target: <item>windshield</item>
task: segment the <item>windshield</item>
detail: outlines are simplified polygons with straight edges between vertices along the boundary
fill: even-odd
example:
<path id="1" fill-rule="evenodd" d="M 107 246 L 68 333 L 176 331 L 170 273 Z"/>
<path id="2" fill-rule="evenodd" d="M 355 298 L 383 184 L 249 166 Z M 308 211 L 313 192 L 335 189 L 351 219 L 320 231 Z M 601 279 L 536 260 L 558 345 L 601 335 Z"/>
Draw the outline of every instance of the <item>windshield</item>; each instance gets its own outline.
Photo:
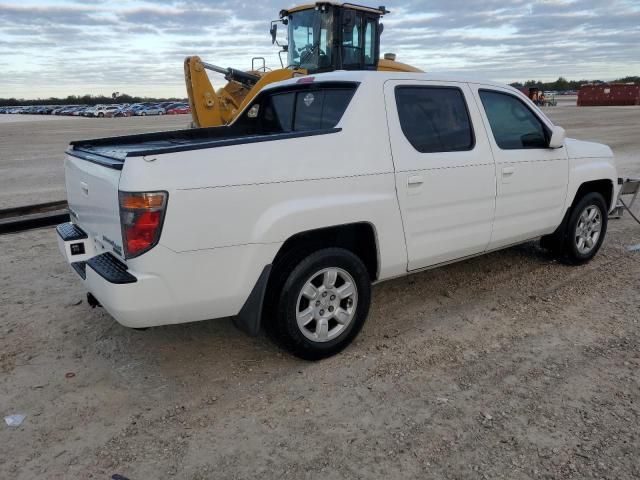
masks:
<path id="1" fill-rule="evenodd" d="M 289 47 L 288 52 L 288 59 L 289 67 L 302 68 L 312 71 L 327 69 L 332 65 L 331 53 L 333 21 L 332 12 L 311 9 L 296 12 L 289 15 L 288 32 Z"/>

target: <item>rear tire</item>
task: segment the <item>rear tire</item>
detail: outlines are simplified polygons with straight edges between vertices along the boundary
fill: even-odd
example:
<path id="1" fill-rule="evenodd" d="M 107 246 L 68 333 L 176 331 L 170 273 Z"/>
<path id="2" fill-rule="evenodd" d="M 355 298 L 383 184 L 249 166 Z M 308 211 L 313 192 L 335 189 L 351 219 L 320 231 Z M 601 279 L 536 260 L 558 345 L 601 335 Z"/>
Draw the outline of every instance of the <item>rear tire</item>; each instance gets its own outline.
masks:
<path id="1" fill-rule="evenodd" d="M 358 256 L 343 248 L 325 248 L 307 255 L 300 251 L 285 256 L 276 268 L 270 283 L 265 312 L 265 327 L 270 336 L 281 346 L 299 358 L 310 360 L 317 360 L 334 355 L 348 346 L 360 331 L 368 315 L 371 298 L 371 281 L 366 267 Z"/>
<path id="2" fill-rule="evenodd" d="M 541 238 L 541 245 L 559 256 L 560 260 L 571 265 L 579 265 L 589 262 L 598 252 L 605 238 L 608 222 L 606 201 L 600 193 L 592 192 L 582 197 L 571 209 L 562 229 L 554 234 Z"/>

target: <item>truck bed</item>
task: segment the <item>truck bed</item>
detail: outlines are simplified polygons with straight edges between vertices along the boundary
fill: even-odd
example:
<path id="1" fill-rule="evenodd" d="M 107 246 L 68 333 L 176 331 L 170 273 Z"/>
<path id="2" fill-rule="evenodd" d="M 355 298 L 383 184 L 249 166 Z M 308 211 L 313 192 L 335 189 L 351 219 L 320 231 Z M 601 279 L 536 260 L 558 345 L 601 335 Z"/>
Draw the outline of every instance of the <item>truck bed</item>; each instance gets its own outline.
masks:
<path id="1" fill-rule="evenodd" d="M 337 128 L 318 130 L 272 133 L 263 133 L 249 132 L 230 126 L 167 131 L 76 141 L 71 142 L 67 154 L 112 168 L 121 170 L 126 157 L 136 157 L 226 146 L 316 135 L 335 132 L 341 130 Z"/>

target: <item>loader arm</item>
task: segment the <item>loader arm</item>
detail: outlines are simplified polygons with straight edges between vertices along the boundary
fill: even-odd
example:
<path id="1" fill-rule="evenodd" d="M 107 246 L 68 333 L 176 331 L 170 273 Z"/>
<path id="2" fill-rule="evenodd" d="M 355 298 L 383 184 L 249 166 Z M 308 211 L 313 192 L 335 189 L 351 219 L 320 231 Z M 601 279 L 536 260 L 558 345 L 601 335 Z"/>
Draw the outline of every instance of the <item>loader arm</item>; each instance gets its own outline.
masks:
<path id="1" fill-rule="evenodd" d="M 251 89 L 248 85 L 235 81 L 230 81 L 216 92 L 210 81 L 202 60 L 197 56 L 185 57 L 184 67 L 185 82 L 192 113 L 193 122 L 196 127 L 216 126 L 228 124 L 234 117 L 240 105 Z"/>
<path id="2" fill-rule="evenodd" d="M 213 66 L 204 62 L 197 56 L 186 57 L 184 64 L 185 82 L 192 113 L 193 125 L 198 128 L 226 125 L 232 122 L 236 116 L 257 94 L 263 87 L 271 83 L 292 78 L 296 74 L 307 74 L 304 70 L 279 69 L 274 71 L 264 72 L 243 72 L 231 69 L 225 69 Z M 216 91 L 212 85 L 207 73 L 207 69 L 224 74 L 228 84 Z"/>

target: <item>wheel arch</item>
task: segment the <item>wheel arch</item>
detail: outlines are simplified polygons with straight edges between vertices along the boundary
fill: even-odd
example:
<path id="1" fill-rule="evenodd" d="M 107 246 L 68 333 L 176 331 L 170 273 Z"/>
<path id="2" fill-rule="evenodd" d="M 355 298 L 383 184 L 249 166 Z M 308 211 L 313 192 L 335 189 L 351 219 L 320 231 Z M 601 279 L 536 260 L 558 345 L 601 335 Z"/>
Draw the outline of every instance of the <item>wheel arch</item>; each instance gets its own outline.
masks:
<path id="1" fill-rule="evenodd" d="M 345 248 L 359 257 L 365 265 L 372 282 L 378 278 L 380 268 L 378 241 L 375 227 L 371 222 L 362 221 L 326 227 L 299 232 L 290 236 L 282 245 L 276 254 L 271 264 L 266 266 L 263 270 L 241 310 L 233 319 L 234 323 L 239 329 L 252 336 L 257 335 L 261 327 L 267 296 L 274 291 L 274 277 L 277 277 L 278 268 L 286 259 L 297 258 L 303 258 L 315 251 L 323 248 L 332 247 Z"/>
<path id="2" fill-rule="evenodd" d="M 569 208 L 569 210 L 575 206 L 586 194 L 594 192 L 601 194 L 604 198 L 609 212 L 614 206 L 614 194 L 615 184 L 609 179 L 599 179 L 595 180 L 592 180 L 581 183 L 576 192 Z"/>
<path id="3" fill-rule="evenodd" d="M 567 205 L 561 223 L 552 234 L 542 236 L 542 243 L 545 248 L 556 249 L 565 242 L 565 237 L 567 225 L 572 212 L 575 207 L 585 195 L 593 192 L 601 194 L 604 198 L 609 213 L 613 209 L 616 198 L 615 193 L 616 184 L 611 179 L 605 178 L 583 181 L 578 187 L 572 197 L 567 197 Z"/>
<path id="4" fill-rule="evenodd" d="M 375 227 L 371 222 L 361 221 L 308 230 L 291 235 L 283 244 L 274 258 L 273 264 L 276 269 L 278 262 L 287 255 L 295 251 L 300 251 L 306 254 L 321 248 L 332 247 L 345 248 L 359 257 L 366 266 L 372 281 L 378 279 L 380 262 L 379 244 Z"/>

